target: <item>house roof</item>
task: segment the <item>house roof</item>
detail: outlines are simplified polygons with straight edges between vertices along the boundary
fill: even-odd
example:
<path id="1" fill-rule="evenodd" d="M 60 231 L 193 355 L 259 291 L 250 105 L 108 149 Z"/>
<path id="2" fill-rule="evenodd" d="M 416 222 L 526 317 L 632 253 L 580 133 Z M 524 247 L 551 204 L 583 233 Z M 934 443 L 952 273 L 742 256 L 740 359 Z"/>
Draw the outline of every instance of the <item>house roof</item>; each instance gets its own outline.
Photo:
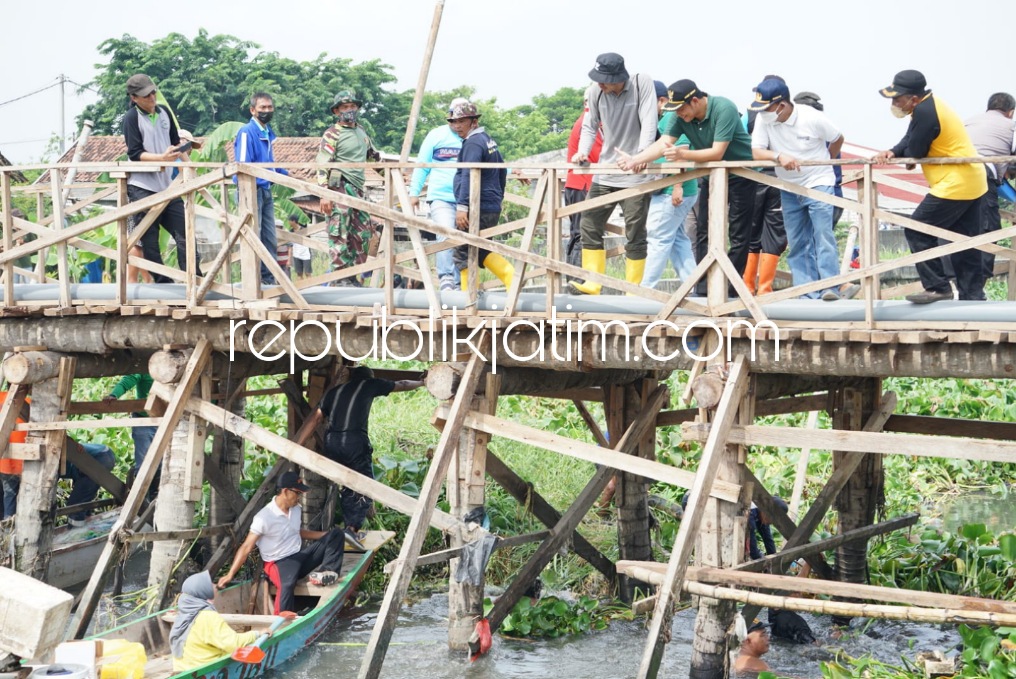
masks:
<path id="1" fill-rule="evenodd" d="M 308 163 L 314 161 L 320 145 L 320 137 L 278 137 L 273 144 L 274 158 L 280 163 Z M 126 144 L 122 136 L 91 135 L 88 139 L 81 155 L 81 162 L 112 162 L 126 157 Z M 291 176 L 308 181 L 315 181 L 315 171 L 311 169 L 296 169 L 291 171 Z M 80 172 L 75 176 L 78 182 L 95 182 L 99 174 L 93 172 Z M 57 162 L 62 163 L 69 163 L 73 161 L 77 144 L 69 148 Z M 366 173 L 366 181 L 371 182 L 383 182 L 383 178 L 376 172 L 368 169 Z M 232 145 L 227 145 L 227 156 L 231 162 L 234 158 Z M 49 181 L 48 170 L 36 181 L 41 182 Z M 202 141 L 203 137 L 196 140 Z"/>
<path id="2" fill-rule="evenodd" d="M 12 172 L 10 176 L 12 181 L 15 183 L 27 183 L 27 179 L 23 173 L 19 172 Z M 7 167 L 14 165 L 0 152 L 0 166 L 9 166 Z"/>

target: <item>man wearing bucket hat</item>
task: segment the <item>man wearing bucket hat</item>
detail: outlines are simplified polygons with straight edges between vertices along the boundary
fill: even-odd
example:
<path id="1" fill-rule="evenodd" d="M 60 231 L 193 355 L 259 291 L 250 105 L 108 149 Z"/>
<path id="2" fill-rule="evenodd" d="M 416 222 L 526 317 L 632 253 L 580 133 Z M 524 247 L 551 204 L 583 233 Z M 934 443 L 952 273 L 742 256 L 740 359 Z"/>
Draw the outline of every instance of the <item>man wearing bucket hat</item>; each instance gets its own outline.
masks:
<path id="1" fill-rule="evenodd" d="M 873 160 L 883 164 L 894 158 L 967 158 L 976 156 L 977 152 L 959 116 L 929 89 L 924 74 L 915 70 L 905 70 L 896 74 L 891 85 L 878 90 L 882 96 L 891 100 L 891 112 L 898 118 L 911 117 L 907 133 L 894 148 L 876 154 Z M 987 187 L 986 172 L 982 164 L 953 164 L 947 165 L 921 164 L 930 190 L 912 214 L 912 219 L 970 237 L 980 234 L 983 200 Z M 978 250 L 968 249 L 953 253 L 950 257 L 955 273 L 960 300 L 984 300 L 983 264 Z M 906 297 L 911 302 L 920 305 L 954 298 L 941 258 L 935 258 L 916 264 L 924 291 Z M 939 241 L 937 237 L 905 228 L 905 233 L 912 252 L 917 253 L 938 246 Z"/>
<path id="2" fill-rule="evenodd" d="M 983 156 L 1005 156 L 1012 155 L 1014 151 L 1014 140 L 1016 99 L 1009 93 L 999 92 L 991 95 L 988 101 L 987 110 L 965 121 L 965 126 L 978 153 Z M 984 197 L 984 208 L 982 222 L 982 234 L 1001 229 L 1001 216 L 999 208 L 999 190 L 1005 182 L 1009 163 L 987 164 L 987 191 Z M 985 280 L 994 275 L 995 254 L 982 251 L 983 273 Z"/>
<path id="3" fill-rule="evenodd" d="M 788 86 L 781 78 L 765 78 L 755 89 L 755 99 L 749 106 L 757 115 L 752 135 L 752 149 L 755 160 L 772 160 L 778 163 L 776 174 L 782 180 L 830 195 L 834 194 L 835 176 L 830 165 L 801 166 L 800 160 L 829 160 L 831 154 L 837 154 L 843 142 L 843 135 L 824 114 L 810 107 L 798 107 L 792 103 Z M 790 246 L 788 260 L 795 285 L 831 278 L 839 273 L 839 259 L 833 221 L 833 205 L 788 191 L 780 191 L 785 230 Z M 821 293 L 821 300 L 830 301 L 840 300 L 840 292 L 834 285 Z M 856 285 L 842 288 L 845 296 L 853 296 L 860 288 Z M 803 295 L 812 298 L 820 297 L 818 290 Z"/>
<path id="4" fill-rule="evenodd" d="M 362 102 L 351 89 L 342 89 L 335 95 L 330 110 L 338 119 L 323 135 L 315 162 L 320 164 L 377 161 L 381 157 L 358 120 Z M 352 208 L 348 208 L 323 198 L 320 204 L 321 211 L 328 219 L 329 248 L 333 269 L 347 268 L 366 261 L 368 244 L 375 230 L 368 213 Z M 356 198 L 363 199 L 365 178 L 364 169 L 322 169 L 317 172 L 317 184 Z M 347 284 L 357 285 L 356 281 L 346 280 Z"/>
<path id="5" fill-rule="evenodd" d="M 180 151 L 181 139 L 175 121 L 167 108 L 156 102 L 157 87 L 151 78 L 144 74 L 136 74 L 127 79 L 126 88 L 131 104 L 122 122 L 128 157 L 131 161 L 168 163 L 160 172 L 127 172 L 127 194 L 129 202 L 136 202 L 168 189 L 172 181 L 172 167 L 168 164 L 177 161 L 184 154 Z M 182 199 L 176 198 L 167 203 L 151 227 L 141 236 L 140 243 L 145 259 L 161 265 L 163 262 L 159 246 L 159 226 L 168 231 L 176 243 L 178 267 L 186 271 L 187 249 L 184 205 Z M 130 232 L 145 218 L 146 212 L 139 212 L 128 219 Z M 164 283 L 172 280 L 161 274 L 153 274 L 155 282 Z"/>
<path id="6" fill-rule="evenodd" d="M 449 112 L 448 121 L 451 128 L 463 141 L 458 157 L 458 163 L 504 163 L 503 158 L 496 143 L 479 123 L 480 114 L 475 104 L 465 101 L 458 104 Z M 494 226 L 499 222 L 507 176 L 507 168 L 483 168 L 480 174 L 480 206 L 479 225 L 481 229 Z M 454 190 L 456 201 L 456 227 L 462 230 L 468 230 L 470 203 L 470 169 L 458 168 L 454 178 Z M 480 248 L 478 262 L 497 276 L 507 288 L 511 286 L 514 269 L 511 263 L 501 255 Z M 462 290 L 467 289 L 468 269 L 468 246 L 460 245 L 454 249 L 455 266 L 459 270 Z"/>
<path id="7" fill-rule="evenodd" d="M 636 154 L 652 144 L 656 137 L 658 118 L 654 81 L 649 75 L 642 73 L 630 77 L 621 54 L 605 53 L 598 56 L 589 77 L 594 83 L 587 89 L 588 113 L 584 116 L 578 151 L 570 160 L 574 163 L 587 164 L 598 132 L 602 132 L 603 143 L 599 161 L 605 164 L 614 164 L 621 153 Z M 584 210 L 580 224 L 582 236 L 582 268 L 602 275 L 606 270 L 606 252 L 604 246 L 604 234 L 607 221 L 616 206 L 620 203 L 625 222 L 626 250 L 625 280 L 640 285 L 644 273 L 647 253 L 646 223 L 651 195 L 644 194 Z M 651 177 L 640 174 L 625 175 L 595 175 L 587 196 L 591 199 L 615 193 L 648 181 Z M 572 281 L 569 287 L 576 294 L 600 294 L 601 284 L 588 281 L 579 283 Z"/>
<path id="8" fill-rule="evenodd" d="M 690 79 L 681 79 L 668 86 L 669 101 L 663 107 L 665 111 L 674 111 L 676 116 L 658 140 L 643 151 L 634 155 L 621 154 L 617 164 L 624 169 L 637 168 L 662 156 L 671 162 L 678 161 L 707 162 L 723 160 L 752 160 L 751 140 L 743 124 L 737 107 L 730 99 L 709 95 Z M 752 222 L 755 191 L 754 182 L 742 177 L 730 176 L 728 182 L 728 223 L 729 247 L 728 256 L 739 276 L 743 276 L 747 261 Z M 696 235 L 696 260 L 701 261 L 708 251 L 708 229 L 700 228 Z M 690 140 L 690 147 L 673 145 L 683 133 Z M 706 289 L 703 278 L 696 287 L 696 294 L 705 295 Z"/>

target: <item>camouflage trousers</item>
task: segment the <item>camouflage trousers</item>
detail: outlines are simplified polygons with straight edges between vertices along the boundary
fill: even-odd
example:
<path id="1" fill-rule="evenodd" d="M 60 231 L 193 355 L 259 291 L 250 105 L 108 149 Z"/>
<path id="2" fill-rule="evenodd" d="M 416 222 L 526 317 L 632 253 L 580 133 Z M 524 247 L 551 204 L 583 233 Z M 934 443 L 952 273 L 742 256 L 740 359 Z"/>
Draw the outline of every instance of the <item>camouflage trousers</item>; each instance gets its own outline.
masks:
<path id="1" fill-rule="evenodd" d="M 327 225 L 329 242 L 329 252 L 333 271 L 366 262 L 369 243 L 375 231 L 375 227 L 368 213 L 334 203 Z M 338 186 L 333 188 L 348 195 L 362 199 L 364 195 L 362 191 L 342 178 Z"/>

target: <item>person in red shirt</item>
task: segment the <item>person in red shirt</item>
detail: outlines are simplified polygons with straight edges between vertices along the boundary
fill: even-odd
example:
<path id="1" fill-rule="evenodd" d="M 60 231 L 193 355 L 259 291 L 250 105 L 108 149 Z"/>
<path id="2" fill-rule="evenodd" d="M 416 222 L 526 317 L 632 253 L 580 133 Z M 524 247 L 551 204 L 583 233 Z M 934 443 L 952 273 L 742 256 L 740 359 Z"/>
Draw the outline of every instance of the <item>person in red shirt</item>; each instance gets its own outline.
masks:
<path id="1" fill-rule="evenodd" d="M 17 460 L 2 456 L 0 460 L 0 481 L 3 491 L 3 500 L 0 514 L 0 518 L 4 519 L 14 516 L 16 512 L 17 500 L 23 464 L 22 460 Z M 13 431 L 9 438 L 9 443 L 22 443 L 26 441 L 27 432 L 21 431 Z M 7 398 L 7 391 L 1 391 L 0 396 L 0 404 Z M 20 424 L 26 422 L 21 416 L 15 421 Z"/>
<path id="2" fill-rule="evenodd" d="M 565 207 L 585 200 L 593 178 L 592 174 L 579 174 L 570 169 L 567 173 L 563 198 Z M 581 266 L 581 254 L 582 250 L 580 224 L 582 212 L 571 215 L 570 219 L 569 234 L 566 250 L 566 262 L 576 266 Z M 568 143 L 567 158 L 571 158 L 577 153 L 581 134 L 583 120 L 588 110 L 588 101 L 586 106 L 575 122 L 571 131 Z M 597 131 L 589 158 L 590 163 L 598 162 L 603 140 L 601 131 Z"/>

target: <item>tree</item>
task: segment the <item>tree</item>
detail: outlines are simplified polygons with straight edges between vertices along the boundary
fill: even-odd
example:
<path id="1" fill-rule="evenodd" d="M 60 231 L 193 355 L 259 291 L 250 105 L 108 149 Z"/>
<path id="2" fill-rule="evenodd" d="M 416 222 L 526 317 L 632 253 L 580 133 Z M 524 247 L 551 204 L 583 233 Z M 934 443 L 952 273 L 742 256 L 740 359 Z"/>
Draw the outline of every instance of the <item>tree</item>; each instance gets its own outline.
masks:
<path id="1" fill-rule="evenodd" d="M 99 73 L 89 85 L 101 91 L 99 101 L 85 109 L 78 120 L 93 119 L 95 134 L 120 134 L 122 119 L 129 102 L 125 89 L 126 79 L 135 73 L 145 73 L 153 78 L 174 110 L 181 126 L 202 137 L 227 121 L 245 121 L 249 115 L 249 95 L 262 90 L 274 96 L 277 114 L 273 125 L 284 136 L 319 136 L 333 121 L 329 106 L 337 90 L 351 87 L 364 102 L 364 123 L 382 149 L 399 149 L 405 129 L 411 94 L 391 92 L 384 87 L 396 81 L 390 66 L 377 60 L 358 63 L 322 54 L 312 61 L 299 62 L 272 52 L 259 52 L 257 44 L 227 35 L 210 36 L 202 28 L 192 41 L 177 32 L 148 44 L 128 35 L 103 41 L 98 50 L 110 58 L 106 64 L 96 64 Z"/>

